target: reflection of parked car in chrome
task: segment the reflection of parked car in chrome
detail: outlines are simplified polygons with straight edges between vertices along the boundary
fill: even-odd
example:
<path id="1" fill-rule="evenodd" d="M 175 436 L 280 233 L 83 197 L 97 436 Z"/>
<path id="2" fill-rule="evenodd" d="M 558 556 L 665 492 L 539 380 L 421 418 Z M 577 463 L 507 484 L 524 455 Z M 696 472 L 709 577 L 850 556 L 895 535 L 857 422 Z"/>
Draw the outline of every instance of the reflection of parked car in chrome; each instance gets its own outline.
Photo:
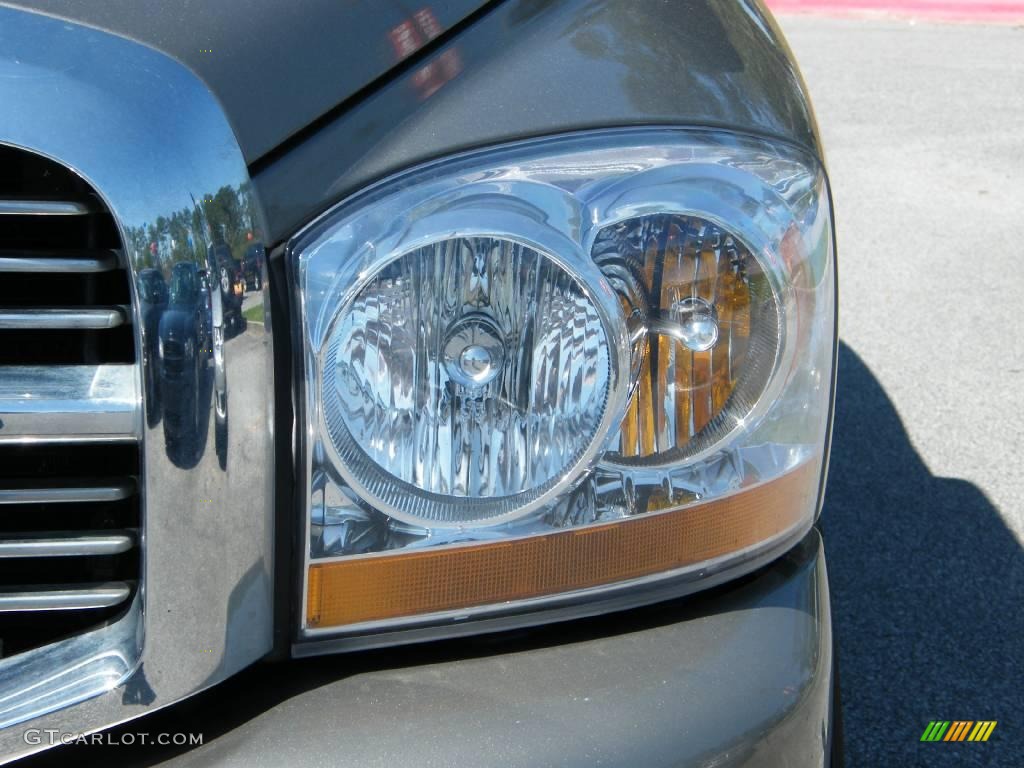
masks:
<path id="1" fill-rule="evenodd" d="M 208 272 L 204 269 L 200 269 L 198 272 L 202 326 L 202 346 L 205 353 L 209 355 L 211 351 L 213 323 L 211 295 L 212 293 Z"/>
<path id="2" fill-rule="evenodd" d="M 231 335 L 243 327 L 242 308 L 244 289 L 244 281 L 241 264 L 237 259 L 233 258 L 230 247 L 222 241 L 212 246 L 210 253 L 212 267 L 218 277 L 222 302 L 225 332 Z"/>
<path id="3" fill-rule="evenodd" d="M 226 469 L 227 463 L 228 408 L 227 387 L 227 377 L 224 344 L 225 332 L 222 294 L 219 290 L 214 290 L 211 295 L 212 323 L 212 330 L 210 343 L 214 365 L 215 449 L 221 469 Z"/>
<path id="4" fill-rule="evenodd" d="M 199 425 L 199 395 L 206 345 L 206 316 L 199 273 L 195 263 L 178 263 L 172 270 L 168 305 L 159 322 L 160 385 L 163 393 L 164 433 L 168 446 L 196 433 Z"/>
<path id="5" fill-rule="evenodd" d="M 262 289 L 262 272 L 265 255 L 265 250 L 262 243 L 252 243 L 246 250 L 242 260 L 242 269 L 246 291 L 258 291 Z"/>
<path id="6" fill-rule="evenodd" d="M 160 390 L 157 366 L 152 364 L 158 359 L 159 322 L 168 300 L 168 289 L 162 273 L 156 268 L 148 268 L 140 271 L 137 280 L 143 342 L 143 358 L 146 363 L 143 367 L 145 374 L 146 415 L 148 424 L 153 427 L 160 419 Z"/>

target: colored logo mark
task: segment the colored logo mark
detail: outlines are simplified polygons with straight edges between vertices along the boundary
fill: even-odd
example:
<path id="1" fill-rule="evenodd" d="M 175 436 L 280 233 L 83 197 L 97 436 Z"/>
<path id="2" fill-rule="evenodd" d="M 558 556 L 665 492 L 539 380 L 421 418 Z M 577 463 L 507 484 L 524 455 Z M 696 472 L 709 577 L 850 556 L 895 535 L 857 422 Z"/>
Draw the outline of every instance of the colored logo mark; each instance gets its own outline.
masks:
<path id="1" fill-rule="evenodd" d="M 955 742 L 972 741 L 988 741 L 998 721 L 931 721 L 926 728 L 920 739 L 921 742 L 950 741 Z"/>

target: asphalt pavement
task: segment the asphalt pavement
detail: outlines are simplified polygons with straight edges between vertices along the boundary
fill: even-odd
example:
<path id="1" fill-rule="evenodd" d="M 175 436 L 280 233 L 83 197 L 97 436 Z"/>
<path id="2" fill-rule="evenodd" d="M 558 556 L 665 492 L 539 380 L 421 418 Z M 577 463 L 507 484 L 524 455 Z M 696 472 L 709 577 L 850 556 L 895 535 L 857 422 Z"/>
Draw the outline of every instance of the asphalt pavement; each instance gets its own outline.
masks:
<path id="1" fill-rule="evenodd" d="M 835 617 L 841 649 L 843 695 L 849 766 L 1024 766 L 1024 488 L 1024 257 L 1024 27 L 782 15 L 778 18 L 808 82 L 825 145 L 835 201 L 840 275 L 840 364 L 833 451 L 824 518 Z M 987 744 L 920 743 L 920 735 L 931 720 L 998 720 Z"/>

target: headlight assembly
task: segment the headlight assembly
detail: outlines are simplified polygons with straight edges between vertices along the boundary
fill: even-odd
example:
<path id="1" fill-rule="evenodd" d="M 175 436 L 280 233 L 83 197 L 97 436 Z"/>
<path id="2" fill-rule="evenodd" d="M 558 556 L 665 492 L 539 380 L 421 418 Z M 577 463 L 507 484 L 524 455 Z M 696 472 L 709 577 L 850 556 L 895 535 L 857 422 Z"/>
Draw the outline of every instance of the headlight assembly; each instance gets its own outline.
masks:
<path id="1" fill-rule="evenodd" d="M 298 292 L 303 362 L 301 468 L 306 532 L 302 630 L 305 637 L 361 636 L 487 617 L 550 617 L 555 607 L 640 602 L 654 585 L 694 589 L 749 570 L 794 542 L 814 521 L 826 441 L 834 340 L 833 268 L 829 206 L 823 175 L 813 160 L 795 149 L 723 133 L 645 130 L 604 132 L 528 142 L 460 156 L 384 181 L 326 214 L 292 242 L 289 251 Z"/>

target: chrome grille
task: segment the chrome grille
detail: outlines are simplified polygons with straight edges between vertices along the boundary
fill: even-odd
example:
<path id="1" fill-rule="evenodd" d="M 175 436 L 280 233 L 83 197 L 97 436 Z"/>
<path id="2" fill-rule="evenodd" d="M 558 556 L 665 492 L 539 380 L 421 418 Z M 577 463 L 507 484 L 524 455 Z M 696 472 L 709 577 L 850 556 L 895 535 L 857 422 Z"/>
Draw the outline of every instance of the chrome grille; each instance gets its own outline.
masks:
<path id="1" fill-rule="evenodd" d="M 141 525 L 138 485 L 139 471 L 140 398 L 130 284 L 114 219 L 91 188 L 71 171 L 46 158 L 0 145 L 0 659 L 115 621 L 127 609 L 139 582 Z"/>

